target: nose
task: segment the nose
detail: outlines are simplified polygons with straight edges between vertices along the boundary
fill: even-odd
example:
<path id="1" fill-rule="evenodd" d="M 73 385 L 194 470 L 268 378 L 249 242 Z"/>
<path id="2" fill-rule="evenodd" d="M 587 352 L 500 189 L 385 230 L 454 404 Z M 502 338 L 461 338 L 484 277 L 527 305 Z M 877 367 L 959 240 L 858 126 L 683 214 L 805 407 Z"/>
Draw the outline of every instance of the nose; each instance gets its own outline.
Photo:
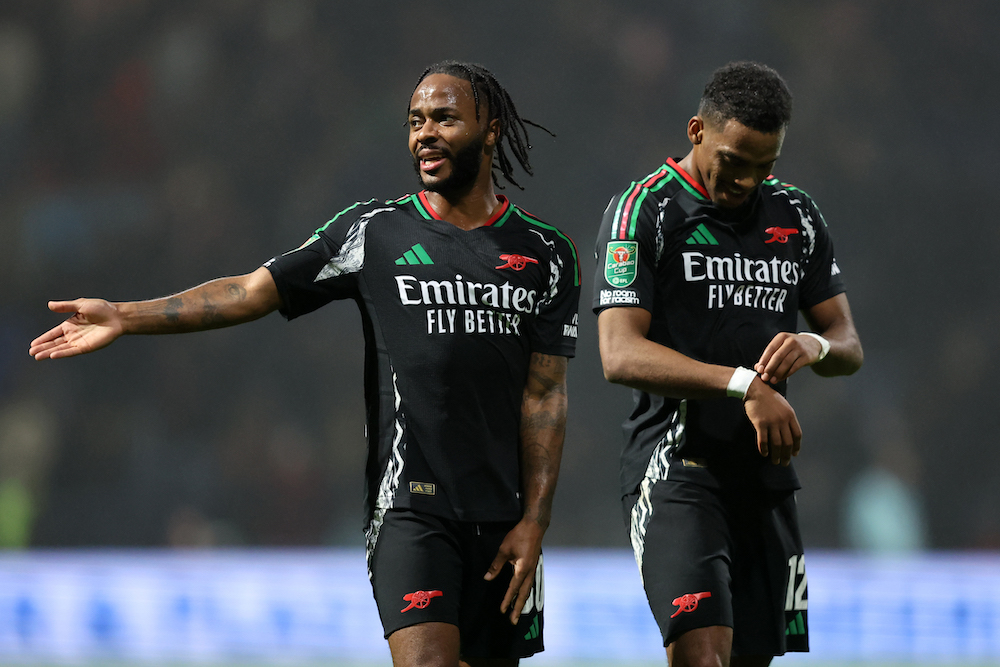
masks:
<path id="1" fill-rule="evenodd" d="M 753 170 L 747 170 L 741 173 L 738 173 L 734 179 L 735 184 L 739 187 L 746 190 L 751 190 L 757 186 L 764 178 L 760 176 Z"/>
<path id="2" fill-rule="evenodd" d="M 430 120 L 426 120 L 415 130 L 414 135 L 415 140 L 421 144 L 433 144 L 439 139 L 437 124 Z"/>

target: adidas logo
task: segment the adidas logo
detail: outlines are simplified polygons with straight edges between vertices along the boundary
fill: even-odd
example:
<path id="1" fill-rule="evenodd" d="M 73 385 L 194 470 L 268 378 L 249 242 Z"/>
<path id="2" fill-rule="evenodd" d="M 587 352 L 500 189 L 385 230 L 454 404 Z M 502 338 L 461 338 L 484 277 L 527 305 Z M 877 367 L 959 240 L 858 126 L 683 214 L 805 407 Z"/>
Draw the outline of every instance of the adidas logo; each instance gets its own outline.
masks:
<path id="1" fill-rule="evenodd" d="M 536 614 L 529 628 L 529 630 L 524 636 L 524 640 L 529 640 L 536 639 L 540 634 L 540 627 L 539 618 L 537 614 Z"/>
<path id="2" fill-rule="evenodd" d="M 791 635 L 803 635 L 806 633 L 804 620 L 802 612 L 798 612 L 794 618 L 790 621 L 786 630 L 786 636 Z"/>
<path id="3" fill-rule="evenodd" d="M 432 265 L 434 262 L 420 244 L 418 243 L 404 253 L 403 256 L 394 261 L 396 265 Z"/>
<path id="4" fill-rule="evenodd" d="M 701 223 L 686 241 L 687 244 L 692 245 L 719 245 L 718 241 L 715 238 L 708 230 L 704 223 Z"/>

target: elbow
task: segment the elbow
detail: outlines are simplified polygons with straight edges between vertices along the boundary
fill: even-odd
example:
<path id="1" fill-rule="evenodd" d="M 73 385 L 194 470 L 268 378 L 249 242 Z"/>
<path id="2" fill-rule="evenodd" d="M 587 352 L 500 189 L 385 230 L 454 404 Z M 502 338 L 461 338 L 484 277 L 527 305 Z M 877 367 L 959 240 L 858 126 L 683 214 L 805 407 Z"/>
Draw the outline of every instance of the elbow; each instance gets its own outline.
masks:
<path id="1" fill-rule="evenodd" d="M 855 354 L 850 369 L 847 373 L 847 375 L 852 375 L 862 367 L 864 360 L 864 353 L 859 341 L 857 345 Z"/>
<path id="2" fill-rule="evenodd" d="M 609 383 L 626 385 L 629 384 L 630 377 L 628 373 L 632 365 L 627 363 L 621 354 L 602 352 L 602 365 L 604 377 Z"/>
<path id="3" fill-rule="evenodd" d="M 828 359 L 832 363 L 827 364 L 823 363 L 818 364 L 812 368 L 817 374 L 823 377 L 850 376 L 857 372 L 863 364 L 864 356 L 860 343 L 852 346 L 848 352 L 840 354 L 836 359 Z"/>
<path id="4" fill-rule="evenodd" d="M 842 373 L 844 375 L 852 375 L 858 371 L 863 364 L 864 358 L 863 348 L 859 340 L 856 335 L 849 348 L 850 352 L 846 357 Z"/>

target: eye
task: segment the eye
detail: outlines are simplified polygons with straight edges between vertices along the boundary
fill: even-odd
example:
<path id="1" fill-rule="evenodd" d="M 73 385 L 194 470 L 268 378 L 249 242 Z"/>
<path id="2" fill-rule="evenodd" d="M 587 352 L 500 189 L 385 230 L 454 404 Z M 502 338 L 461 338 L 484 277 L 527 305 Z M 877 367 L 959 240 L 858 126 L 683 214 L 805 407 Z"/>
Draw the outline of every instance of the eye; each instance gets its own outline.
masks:
<path id="1" fill-rule="evenodd" d="M 408 124 L 411 129 L 419 129 L 423 123 L 423 119 L 418 117 L 414 116 L 409 118 Z"/>

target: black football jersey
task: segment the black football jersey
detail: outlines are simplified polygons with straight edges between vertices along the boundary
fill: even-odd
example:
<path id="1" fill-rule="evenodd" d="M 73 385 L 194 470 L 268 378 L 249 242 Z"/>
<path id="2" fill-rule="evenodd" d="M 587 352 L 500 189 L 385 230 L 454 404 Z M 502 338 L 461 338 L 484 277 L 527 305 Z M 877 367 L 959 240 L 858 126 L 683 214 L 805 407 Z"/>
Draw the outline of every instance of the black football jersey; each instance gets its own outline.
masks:
<path id="1" fill-rule="evenodd" d="M 580 280 L 576 251 L 570 238 L 504 199 L 487 225 L 467 232 L 438 217 L 423 192 L 387 202 L 368 201 L 351 206 L 315 232 L 301 247 L 267 262 L 282 299 L 281 313 L 291 320 L 336 299 L 354 299 L 360 308 L 366 342 L 365 387 L 369 449 L 366 474 L 367 515 L 379 509 L 406 508 L 464 521 L 519 520 L 522 511 L 519 496 L 519 428 L 522 399 L 531 352 L 570 357 L 574 355 Z"/>
<path id="2" fill-rule="evenodd" d="M 726 209 L 713 205 L 705 190 L 670 158 L 659 169 L 613 198 L 606 209 L 596 246 L 597 270 L 593 307 L 596 313 L 610 307 L 640 307 L 652 313 L 648 338 L 702 362 L 752 368 L 771 339 L 780 331 L 796 332 L 799 312 L 845 291 L 825 221 L 811 198 L 799 189 L 769 176 L 742 207 Z M 625 437 L 621 473 L 623 494 L 634 492 L 644 477 L 685 479 L 714 486 L 723 480 L 743 481 L 780 489 L 799 487 L 793 468 L 773 465 L 757 453 L 755 433 L 738 399 L 678 400 L 636 391 L 634 409 L 624 424 Z"/>

